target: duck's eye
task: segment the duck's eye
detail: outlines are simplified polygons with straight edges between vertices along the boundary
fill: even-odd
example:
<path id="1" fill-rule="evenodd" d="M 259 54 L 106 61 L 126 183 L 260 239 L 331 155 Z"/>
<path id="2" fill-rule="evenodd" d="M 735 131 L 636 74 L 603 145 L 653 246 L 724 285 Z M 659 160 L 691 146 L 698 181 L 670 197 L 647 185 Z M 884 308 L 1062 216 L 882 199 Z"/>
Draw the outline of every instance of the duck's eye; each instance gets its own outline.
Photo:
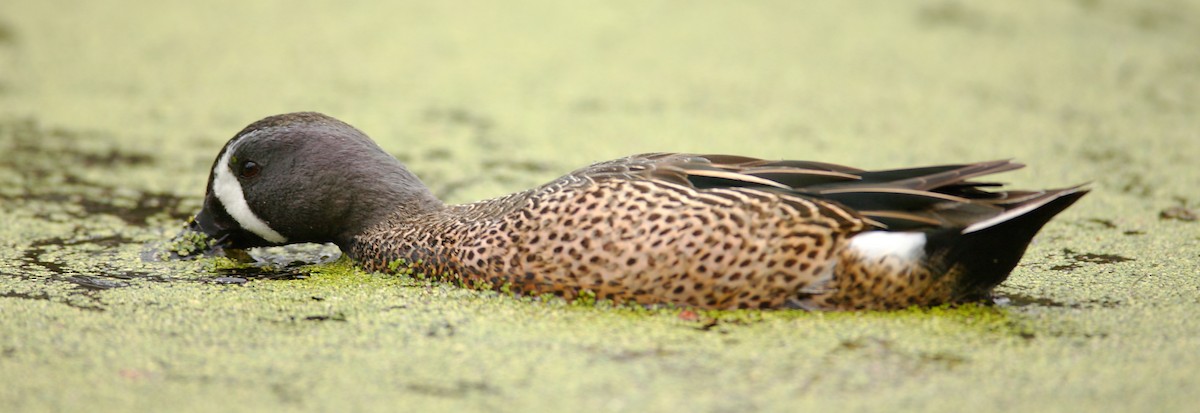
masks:
<path id="1" fill-rule="evenodd" d="M 244 178 L 253 178 L 257 176 L 261 171 L 261 166 L 255 162 L 251 161 L 245 161 L 242 165 L 240 175 Z"/>

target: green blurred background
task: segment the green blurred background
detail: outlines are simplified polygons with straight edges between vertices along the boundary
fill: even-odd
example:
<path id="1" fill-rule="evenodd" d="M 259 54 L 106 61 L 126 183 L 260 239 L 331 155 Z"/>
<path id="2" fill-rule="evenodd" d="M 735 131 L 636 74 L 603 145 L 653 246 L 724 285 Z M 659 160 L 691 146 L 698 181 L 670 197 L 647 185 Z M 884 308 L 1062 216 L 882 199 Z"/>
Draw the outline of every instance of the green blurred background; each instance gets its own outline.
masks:
<path id="1" fill-rule="evenodd" d="M 1192 411 L 1200 402 L 1200 320 L 1200 223 L 1194 222 L 1200 184 L 1200 2 L 1073 0 L 996 2 L 930 1 L 283 2 L 6 1 L 0 4 L 0 411 L 462 411 L 881 411 Z M 226 274 L 221 260 L 157 261 L 145 251 L 169 238 L 199 205 L 210 163 L 222 144 L 243 126 L 268 114 L 319 110 L 357 126 L 406 163 L 449 202 L 471 201 L 529 188 L 587 163 L 639 152 L 676 151 L 819 160 L 872 168 L 1017 157 L 1031 167 L 1002 177 L 1022 187 L 1054 187 L 1092 181 L 1094 192 L 1045 228 L 1000 293 L 1001 306 L 876 313 L 716 312 L 692 320 L 676 310 L 640 311 L 537 302 L 357 271 L 341 261 L 231 285 L 210 282 Z M 322 261 L 311 248 L 264 253 L 273 261 Z"/>

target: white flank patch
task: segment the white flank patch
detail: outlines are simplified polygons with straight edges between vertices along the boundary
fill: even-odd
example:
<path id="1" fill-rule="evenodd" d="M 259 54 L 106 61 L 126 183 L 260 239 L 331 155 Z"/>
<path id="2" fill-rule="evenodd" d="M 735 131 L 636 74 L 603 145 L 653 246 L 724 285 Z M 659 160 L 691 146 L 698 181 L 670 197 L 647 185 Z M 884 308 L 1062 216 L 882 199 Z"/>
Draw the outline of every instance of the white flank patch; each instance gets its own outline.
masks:
<path id="1" fill-rule="evenodd" d="M 849 247 L 865 258 L 874 259 L 890 256 L 896 257 L 907 261 L 914 261 L 922 257 L 924 253 L 923 249 L 926 243 L 926 235 L 919 232 L 904 232 L 868 231 L 851 237 Z"/>
<path id="2" fill-rule="evenodd" d="M 252 211 L 245 199 L 240 183 L 234 175 L 229 165 L 231 156 L 239 142 L 235 142 L 229 145 L 214 169 L 213 190 L 231 217 L 243 228 L 272 243 L 281 244 L 287 242 L 286 238 L 271 228 Z"/>

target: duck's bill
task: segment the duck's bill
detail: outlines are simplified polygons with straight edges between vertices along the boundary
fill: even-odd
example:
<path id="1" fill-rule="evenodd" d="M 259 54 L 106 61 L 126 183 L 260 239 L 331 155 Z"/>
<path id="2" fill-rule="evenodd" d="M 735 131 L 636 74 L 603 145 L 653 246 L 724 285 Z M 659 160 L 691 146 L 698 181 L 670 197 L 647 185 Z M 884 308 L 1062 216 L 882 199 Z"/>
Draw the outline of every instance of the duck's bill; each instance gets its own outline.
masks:
<path id="1" fill-rule="evenodd" d="M 236 261 L 251 261 L 245 249 L 256 245 L 238 242 L 239 237 L 236 229 L 221 226 L 212 216 L 202 211 L 189 220 L 183 230 L 166 244 L 161 259 L 192 259 L 200 257 L 210 257 L 221 256 L 232 258 Z"/>
<path id="2" fill-rule="evenodd" d="M 223 209 L 219 210 L 206 206 L 194 217 L 188 225 L 188 230 L 206 236 L 214 249 L 242 249 L 272 245 L 271 243 L 252 233 L 242 228 L 235 220 L 225 213 Z"/>
<path id="3" fill-rule="evenodd" d="M 191 219 L 188 225 L 188 230 L 202 235 L 211 240 L 214 245 L 221 245 L 228 244 L 229 238 L 232 232 L 231 227 L 228 223 L 219 223 L 208 208 L 204 208 Z"/>
<path id="4" fill-rule="evenodd" d="M 229 247 L 229 243 L 222 239 L 212 237 L 201 231 L 193 218 L 182 231 L 169 241 L 160 251 L 162 255 L 153 255 L 157 259 L 169 259 L 188 260 L 203 257 L 212 257 L 221 256 L 233 259 L 240 262 L 249 262 L 253 260 L 245 249 L 241 249 Z"/>
<path id="5" fill-rule="evenodd" d="M 203 227 L 198 221 L 199 215 L 190 219 L 181 232 L 166 243 L 163 249 L 165 254 L 159 257 L 165 259 L 189 259 L 201 257 L 226 256 L 228 245 L 225 235 L 215 232 L 211 234 L 205 231 Z"/>
<path id="6" fill-rule="evenodd" d="M 236 257 L 244 255 L 243 249 L 266 245 L 265 241 L 246 232 L 239 227 L 233 219 L 210 212 L 214 209 L 206 207 L 189 220 L 183 230 L 167 243 L 165 248 L 167 255 L 163 258 L 186 259 L 204 256 L 208 257 L 217 256 Z"/>

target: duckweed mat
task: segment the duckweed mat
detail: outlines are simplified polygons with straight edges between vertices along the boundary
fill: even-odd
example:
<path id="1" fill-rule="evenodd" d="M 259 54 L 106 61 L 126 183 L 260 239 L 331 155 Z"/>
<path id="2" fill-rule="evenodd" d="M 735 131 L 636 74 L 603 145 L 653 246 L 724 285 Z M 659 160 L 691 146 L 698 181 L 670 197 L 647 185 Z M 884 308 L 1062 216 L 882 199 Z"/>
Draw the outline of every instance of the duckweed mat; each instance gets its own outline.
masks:
<path id="1" fill-rule="evenodd" d="M 214 2 L 174 4 L 13 0 L 0 6 L 0 411 L 701 411 L 1193 411 L 1200 401 L 1200 228 L 1199 155 L 1200 71 L 1200 3 L 1193 1 L 1025 1 L 984 4 L 957 1 L 553 2 Z M 1093 192 L 1044 228 L 993 304 L 879 313 L 725 312 L 615 307 L 606 302 L 577 304 L 454 288 L 409 277 L 363 273 L 327 245 L 252 250 L 250 265 L 219 258 L 172 260 L 163 247 L 199 207 L 212 158 L 233 132 L 265 115 L 298 110 L 324 111 L 368 132 L 449 202 L 472 201 L 527 188 L 594 161 L 656 150 L 819 160 L 871 168 L 1015 158 L 1031 166 L 1001 177 L 1019 187 L 1060 187 L 1090 181 Z"/>

